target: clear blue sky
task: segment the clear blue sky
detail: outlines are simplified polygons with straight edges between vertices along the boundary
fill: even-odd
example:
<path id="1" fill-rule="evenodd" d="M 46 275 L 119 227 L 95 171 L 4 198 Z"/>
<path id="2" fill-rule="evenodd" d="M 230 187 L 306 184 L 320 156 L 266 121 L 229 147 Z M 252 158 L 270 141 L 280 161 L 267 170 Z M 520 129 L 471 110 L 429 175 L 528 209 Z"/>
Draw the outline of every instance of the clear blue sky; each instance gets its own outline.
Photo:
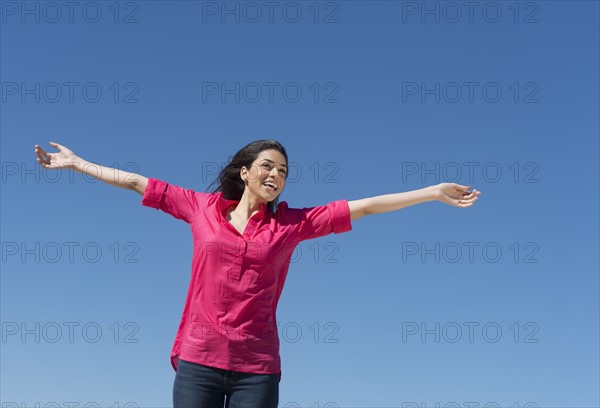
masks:
<path id="1" fill-rule="evenodd" d="M 60 142 L 87 160 L 205 192 L 219 165 L 252 139 L 275 138 L 287 148 L 291 165 L 290 180 L 280 198 L 296 208 L 417 189 L 449 180 L 483 191 L 474 208 L 461 209 L 434 202 L 356 220 L 352 231 L 301 243 L 296 252 L 278 308 L 282 362 L 280 407 L 527 407 L 599 407 L 599 3 L 595 1 L 467 2 L 338 1 L 328 2 L 242 2 L 161 1 L 50 3 L 1 1 L 0 5 L 2 213 L 1 314 L 1 402 L 6 408 L 55 403 L 59 406 L 170 407 L 174 374 L 168 359 L 188 288 L 193 240 L 188 224 L 142 205 L 140 195 L 71 173 L 43 171 L 35 161 L 34 144 L 54 152 L 48 142 Z"/>

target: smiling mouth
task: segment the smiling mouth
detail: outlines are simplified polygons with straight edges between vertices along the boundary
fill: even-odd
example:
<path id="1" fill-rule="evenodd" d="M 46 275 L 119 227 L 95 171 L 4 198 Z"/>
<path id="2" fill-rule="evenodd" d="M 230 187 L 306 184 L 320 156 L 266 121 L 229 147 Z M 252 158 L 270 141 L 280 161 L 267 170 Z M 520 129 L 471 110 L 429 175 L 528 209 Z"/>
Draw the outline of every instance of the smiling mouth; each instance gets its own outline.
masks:
<path id="1" fill-rule="evenodd" d="M 273 192 L 278 190 L 278 186 L 275 183 L 268 181 L 262 184 L 265 188 Z"/>

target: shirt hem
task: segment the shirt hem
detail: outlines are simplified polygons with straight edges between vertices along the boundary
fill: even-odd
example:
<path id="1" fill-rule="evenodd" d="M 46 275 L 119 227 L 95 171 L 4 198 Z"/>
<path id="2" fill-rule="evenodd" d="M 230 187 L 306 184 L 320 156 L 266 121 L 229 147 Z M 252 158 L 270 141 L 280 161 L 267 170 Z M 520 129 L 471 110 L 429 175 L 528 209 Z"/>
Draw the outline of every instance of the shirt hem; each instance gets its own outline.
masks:
<path id="1" fill-rule="evenodd" d="M 263 372 L 249 371 L 237 369 L 233 369 L 229 367 L 226 367 L 220 364 L 208 363 L 201 361 L 194 357 L 191 357 L 179 355 L 172 355 L 171 360 L 173 368 L 177 371 L 176 367 L 179 365 L 174 364 L 174 360 L 178 361 L 181 359 L 191 362 L 223 370 L 241 372 L 252 374 L 267 374 L 271 375 L 278 374 L 281 378 L 281 368 L 276 372 Z"/>

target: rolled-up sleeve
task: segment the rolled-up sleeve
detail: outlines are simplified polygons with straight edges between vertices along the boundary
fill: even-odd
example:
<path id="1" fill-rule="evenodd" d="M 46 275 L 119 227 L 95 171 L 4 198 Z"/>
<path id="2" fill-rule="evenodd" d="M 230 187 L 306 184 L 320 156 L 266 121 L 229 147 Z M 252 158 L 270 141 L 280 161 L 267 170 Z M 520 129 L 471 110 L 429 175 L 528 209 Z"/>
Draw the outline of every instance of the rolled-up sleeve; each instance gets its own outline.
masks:
<path id="1" fill-rule="evenodd" d="M 193 216 L 203 205 L 202 201 L 207 193 L 197 192 L 191 189 L 186 189 L 155 178 L 148 178 L 148 182 L 142 198 L 141 205 L 161 210 L 180 220 L 190 223 Z"/>
<path id="2" fill-rule="evenodd" d="M 321 206 L 298 209 L 291 208 L 287 209 L 288 222 L 291 229 L 291 234 L 290 238 L 294 241 L 299 242 L 305 240 L 321 237 L 333 233 L 338 234 L 352 230 L 349 205 L 347 200 L 337 200 Z"/>

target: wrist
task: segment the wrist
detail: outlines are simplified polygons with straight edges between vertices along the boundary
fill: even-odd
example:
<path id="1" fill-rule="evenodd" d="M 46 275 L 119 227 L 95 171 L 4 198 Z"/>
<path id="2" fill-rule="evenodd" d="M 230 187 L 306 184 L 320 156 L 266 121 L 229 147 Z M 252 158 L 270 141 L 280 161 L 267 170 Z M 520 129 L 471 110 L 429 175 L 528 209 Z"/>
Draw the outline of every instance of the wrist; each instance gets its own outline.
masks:
<path id="1" fill-rule="evenodd" d="M 75 157 L 75 158 L 68 162 L 70 165 L 71 169 L 75 171 L 81 172 L 83 171 L 85 166 L 89 164 L 87 161 L 79 157 Z"/>
<path id="2" fill-rule="evenodd" d="M 430 201 L 436 201 L 438 200 L 437 189 L 437 185 L 433 185 L 425 188 L 426 192 L 427 200 Z"/>

